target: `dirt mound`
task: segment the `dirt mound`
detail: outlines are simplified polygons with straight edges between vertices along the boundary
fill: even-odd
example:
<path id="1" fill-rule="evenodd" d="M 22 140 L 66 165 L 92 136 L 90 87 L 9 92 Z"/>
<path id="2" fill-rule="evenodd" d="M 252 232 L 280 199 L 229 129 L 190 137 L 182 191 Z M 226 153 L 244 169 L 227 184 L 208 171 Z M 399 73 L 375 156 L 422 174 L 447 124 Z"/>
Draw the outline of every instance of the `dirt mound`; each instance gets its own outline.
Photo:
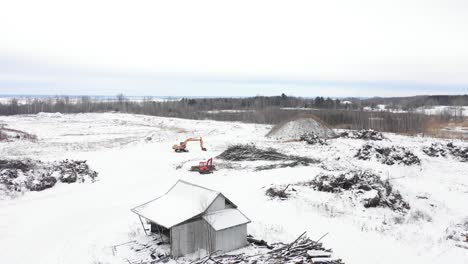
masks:
<path id="1" fill-rule="evenodd" d="M 368 143 L 361 147 L 358 151 L 355 157 L 361 160 L 376 160 L 384 164 L 389 165 L 399 164 L 410 165 L 420 165 L 420 159 L 414 154 L 410 151 L 402 147 L 395 146 L 387 147 L 383 147 Z"/>
<path id="2" fill-rule="evenodd" d="M 379 175 L 373 173 L 368 171 L 350 171 L 337 176 L 328 174 L 318 175 L 314 180 L 304 183 L 305 186 L 311 186 L 316 190 L 324 192 L 341 193 L 348 191 L 352 192 L 354 196 L 359 197 L 365 208 L 374 207 L 388 207 L 395 211 L 405 211 L 411 208 L 408 203 L 404 201 L 400 193 L 392 188 L 393 187 L 388 180 L 382 181 Z"/>
<path id="3" fill-rule="evenodd" d="M 340 134 L 340 137 L 368 140 L 377 141 L 383 140 L 384 138 L 383 134 L 374 130 L 370 129 L 364 129 L 360 130 L 351 132 L 344 132 Z"/>
<path id="4" fill-rule="evenodd" d="M 255 170 L 265 170 L 278 168 L 291 167 L 300 166 L 298 165 L 309 166 L 307 165 L 318 163 L 319 161 L 311 158 L 299 156 L 283 154 L 272 148 L 265 149 L 261 149 L 252 144 L 239 144 L 230 146 L 223 152 L 216 157 L 223 160 L 232 161 L 283 161 L 282 163 L 278 163 L 261 166 L 257 166 Z"/>
<path id="5" fill-rule="evenodd" d="M 431 157 L 446 157 L 450 155 L 462 162 L 468 162 L 468 147 L 463 147 L 454 145 L 452 142 L 449 143 L 445 145 L 440 143 L 433 143 L 431 146 L 423 148 L 423 152 L 427 155 Z"/>
<path id="6" fill-rule="evenodd" d="M 312 133 L 317 136 L 321 138 L 326 138 L 335 137 L 336 135 L 332 129 L 326 124 L 315 117 L 301 117 L 297 118 L 283 122 L 274 126 L 266 136 L 277 139 L 286 140 L 299 139 L 302 135 Z"/>
<path id="7" fill-rule="evenodd" d="M 80 182 L 84 182 L 89 179 L 94 182 L 98 175 L 96 171 L 90 169 L 85 161 L 66 160 L 55 162 L 44 162 L 37 160 L 0 160 L 0 198 L 4 195 L 10 195 L 18 192 L 29 191 L 41 191 L 53 187 L 58 181 L 66 183 Z"/>

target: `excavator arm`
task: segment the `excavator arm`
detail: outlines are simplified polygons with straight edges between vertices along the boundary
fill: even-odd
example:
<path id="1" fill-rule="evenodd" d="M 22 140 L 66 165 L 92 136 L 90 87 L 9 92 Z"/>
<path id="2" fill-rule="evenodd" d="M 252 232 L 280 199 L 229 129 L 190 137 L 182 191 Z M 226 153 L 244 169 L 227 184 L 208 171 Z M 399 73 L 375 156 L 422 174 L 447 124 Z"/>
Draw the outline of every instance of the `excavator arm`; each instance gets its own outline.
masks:
<path id="1" fill-rule="evenodd" d="M 175 145 L 174 146 L 173 148 L 177 151 L 177 150 L 181 151 L 185 151 L 188 142 L 200 142 L 200 146 L 203 151 L 206 151 L 206 149 L 203 144 L 204 144 L 203 141 L 202 137 L 198 137 L 200 138 L 189 138 L 182 142 L 181 141 L 179 146 Z"/>

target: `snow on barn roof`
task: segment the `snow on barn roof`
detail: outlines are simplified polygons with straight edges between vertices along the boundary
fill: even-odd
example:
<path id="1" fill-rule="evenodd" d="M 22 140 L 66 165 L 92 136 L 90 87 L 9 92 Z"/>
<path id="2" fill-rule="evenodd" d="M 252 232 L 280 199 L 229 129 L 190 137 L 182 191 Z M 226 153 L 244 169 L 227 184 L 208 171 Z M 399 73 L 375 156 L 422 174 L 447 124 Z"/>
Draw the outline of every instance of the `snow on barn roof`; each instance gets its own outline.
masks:
<path id="1" fill-rule="evenodd" d="M 168 192 L 162 196 L 132 209 L 133 212 L 166 228 L 170 228 L 205 212 L 206 210 L 221 193 L 216 191 L 181 180 L 179 180 L 174 186 L 170 188 Z"/>
<path id="2" fill-rule="evenodd" d="M 204 219 L 217 231 L 236 226 L 252 222 L 244 214 L 237 209 L 233 208 L 228 208 L 230 209 L 225 209 L 211 212 L 203 216 Z"/>

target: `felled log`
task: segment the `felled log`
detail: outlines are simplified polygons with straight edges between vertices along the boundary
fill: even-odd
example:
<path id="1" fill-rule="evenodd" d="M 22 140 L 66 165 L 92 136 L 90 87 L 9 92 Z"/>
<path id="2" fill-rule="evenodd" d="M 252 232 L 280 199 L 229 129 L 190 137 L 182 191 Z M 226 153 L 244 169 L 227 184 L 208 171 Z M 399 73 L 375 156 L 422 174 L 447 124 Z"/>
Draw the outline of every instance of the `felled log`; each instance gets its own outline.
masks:
<path id="1" fill-rule="evenodd" d="M 269 249 L 273 249 L 273 247 L 269 245 L 266 241 L 262 240 L 259 240 L 252 237 L 247 237 L 247 241 L 250 243 L 252 243 L 258 246 L 263 246 Z"/>
<path id="2" fill-rule="evenodd" d="M 289 244 L 281 243 L 275 243 L 270 245 L 273 249 L 269 251 L 255 255 L 246 255 L 242 254 L 232 255 L 219 255 L 211 254 L 193 263 L 198 264 L 215 264 L 250 263 L 283 263 L 287 264 L 306 263 L 341 264 L 344 263 L 339 259 L 331 259 L 331 250 L 323 248 L 321 243 L 312 240 L 306 236 L 305 237 L 305 232 Z M 258 241 L 263 244 L 263 240 L 259 240 L 249 237 L 252 241 Z"/>

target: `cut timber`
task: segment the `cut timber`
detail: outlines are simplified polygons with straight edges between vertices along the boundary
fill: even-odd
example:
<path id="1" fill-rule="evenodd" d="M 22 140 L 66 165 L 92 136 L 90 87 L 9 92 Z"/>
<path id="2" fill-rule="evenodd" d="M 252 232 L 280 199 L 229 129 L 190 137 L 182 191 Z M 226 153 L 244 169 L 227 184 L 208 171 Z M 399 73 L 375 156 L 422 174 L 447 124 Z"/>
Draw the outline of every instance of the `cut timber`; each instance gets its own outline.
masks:
<path id="1" fill-rule="evenodd" d="M 307 252 L 308 256 L 310 256 L 312 258 L 330 258 L 332 253 L 321 250 L 310 250 L 308 251 Z"/>
<path id="2" fill-rule="evenodd" d="M 312 261 L 312 263 L 323 264 L 327 264 L 333 261 L 332 259 L 328 258 L 313 258 Z"/>

